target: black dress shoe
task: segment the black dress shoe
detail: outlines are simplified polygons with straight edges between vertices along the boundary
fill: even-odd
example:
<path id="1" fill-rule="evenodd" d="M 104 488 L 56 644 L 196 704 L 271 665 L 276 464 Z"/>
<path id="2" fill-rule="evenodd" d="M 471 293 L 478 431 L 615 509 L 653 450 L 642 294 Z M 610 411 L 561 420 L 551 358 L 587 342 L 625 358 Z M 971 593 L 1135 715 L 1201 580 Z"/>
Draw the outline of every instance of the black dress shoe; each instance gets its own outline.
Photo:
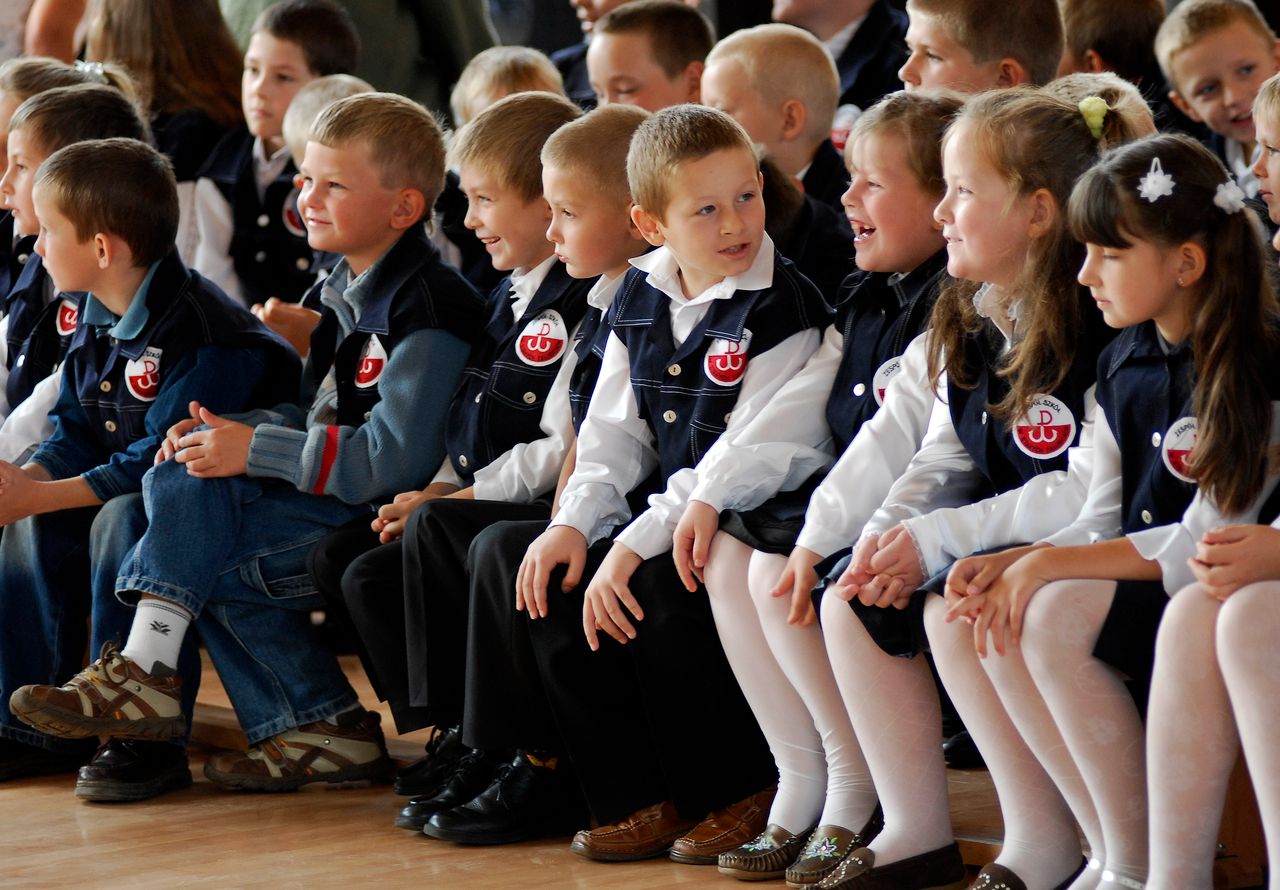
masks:
<path id="1" fill-rule="evenodd" d="M 943 744 L 944 759 L 948 768 L 955 769 L 985 769 L 985 761 L 969 733 L 966 729 L 945 740 Z"/>
<path id="2" fill-rule="evenodd" d="M 121 738 L 112 738 L 100 747 L 89 764 L 80 768 L 75 790 L 76 796 L 82 800 L 100 802 L 119 802 L 145 800 L 169 791 L 185 789 L 193 784 L 185 747 L 169 743 Z"/>
<path id="3" fill-rule="evenodd" d="M 396 774 L 393 790 L 398 795 L 416 797 L 432 795 L 439 791 L 462 755 L 467 749 L 461 740 L 460 727 L 451 727 L 443 730 L 435 729 L 426 746 L 424 756 L 405 767 Z"/>
<path id="4" fill-rule="evenodd" d="M 520 751 L 512 761 L 499 769 L 490 785 L 472 800 L 461 806 L 435 813 L 422 829 L 427 836 L 466 844 L 508 844 L 545 834 L 557 821 L 554 817 L 561 807 L 555 770 L 542 766 L 536 766 Z"/>
<path id="5" fill-rule="evenodd" d="M 89 753 L 88 749 L 81 751 L 78 747 L 69 749 L 49 749 L 0 737 L 0 781 L 35 776 L 73 772 L 84 763 Z"/>
<path id="6" fill-rule="evenodd" d="M 489 785 L 499 764 L 493 756 L 483 750 L 466 749 L 436 794 L 412 798 L 396 818 L 395 826 L 414 831 L 420 831 L 433 814 L 455 808 L 470 801 Z"/>

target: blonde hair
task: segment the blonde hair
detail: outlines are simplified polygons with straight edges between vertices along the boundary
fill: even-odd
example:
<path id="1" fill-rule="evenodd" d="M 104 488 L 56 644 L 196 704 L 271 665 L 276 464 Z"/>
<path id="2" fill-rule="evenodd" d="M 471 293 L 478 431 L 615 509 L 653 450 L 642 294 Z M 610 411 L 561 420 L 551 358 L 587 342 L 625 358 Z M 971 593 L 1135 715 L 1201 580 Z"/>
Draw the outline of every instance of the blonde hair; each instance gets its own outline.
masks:
<path id="1" fill-rule="evenodd" d="M 891 135 L 901 140 L 904 148 L 903 158 L 923 191 L 940 196 L 945 192 L 941 154 L 942 141 L 946 130 L 964 103 L 963 97 L 947 91 L 899 91 L 888 95 L 869 108 L 855 122 L 846 141 L 845 154 L 847 167 L 855 143 L 872 135 Z"/>
<path id="2" fill-rule="evenodd" d="M 736 61 L 744 68 L 748 87 L 776 108 L 788 100 L 797 99 L 804 105 L 807 113 L 806 137 L 816 146 L 829 137 L 840 94 L 839 76 L 831 55 L 817 38 L 803 29 L 785 24 L 764 24 L 732 33 L 715 45 L 705 60 L 708 66 L 717 62 Z"/>
<path id="3" fill-rule="evenodd" d="M 455 123 L 460 127 L 465 125 L 494 101 L 518 92 L 539 91 L 564 95 L 563 79 L 559 71 L 545 54 L 535 49 L 516 46 L 500 46 L 487 49 L 474 56 L 461 73 L 450 95 L 450 105 Z"/>
<path id="4" fill-rule="evenodd" d="M 514 190 L 527 202 L 542 195 L 541 152 L 548 138 L 559 128 L 581 116 L 581 110 L 566 98 L 545 92 L 524 92 L 503 98 L 486 109 L 456 134 L 449 151 L 449 162 L 454 167 L 475 166 L 492 173 L 505 186 Z"/>
<path id="5" fill-rule="evenodd" d="M 1270 45 L 1274 43 L 1276 36 L 1251 0 L 1183 0 L 1166 18 L 1155 37 L 1155 53 L 1162 72 L 1171 88 L 1180 91 L 1172 70 L 1172 60 L 1175 55 L 1192 45 L 1207 34 L 1224 28 L 1235 22 L 1243 22 Z"/>
<path id="6" fill-rule="evenodd" d="M 665 220 L 665 212 L 671 201 L 670 188 L 671 175 L 681 164 L 703 158 L 717 151 L 740 149 L 758 163 L 753 145 L 746 131 L 729 115 L 708 107 L 690 104 L 683 104 L 661 109 L 642 123 L 633 137 L 627 159 L 627 180 L 635 203 L 659 221 Z"/>
<path id="7" fill-rule="evenodd" d="M 1011 11 L 1005 0 L 907 0 L 908 16 L 913 10 L 939 19 L 950 37 L 979 63 L 1012 58 L 1024 67 L 1032 85 L 1043 85 L 1054 78 L 1063 53 L 1064 41 L 1062 20 L 1057 0 L 1019 0 L 1016 10 Z"/>
<path id="8" fill-rule="evenodd" d="M 117 65 L 109 63 L 102 64 L 100 73 L 95 66 L 85 65 L 72 66 L 55 59 L 43 57 L 20 57 L 7 60 L 0 67 L 0 92 L 14 97 L 20 102 L 49 89 L 92 83 L 103 83 L 116 89 L 132 102 L 137 103 L 138 93 L 136 86 L 126 71 Z"/>
<path id="9" fill-rule="evenodd" d="M 1260 117 L 1266 117 L 1273 125 L 1280 124 L 1280 72 L 1267 79 L 1261 86 L 1255 99 L 1253 108 L 1255 120 Z"/>
<path id="10" fill-rule="evenodd" d="M 355 95 L 332 102 L 321 111 L 312 125 L 309 140 L 338 150 L 358 142 L 368 148 L 373 165 L 377 166 L 382 187 L 390 189 L 412 188 L 422 193 L 425 200 L 425 211 L 429 214 L 443 188 L 445 171 L 443 134 L 434 117 L 422 106 L 405 97 L 390 93 L 374 92 Z"/>
<path id="11" fill-rule="evenodd" d="M 282 122 L 282 133 L 295 163 L 300 162 L 310 135 L 311 126 L 321 111 L 334 101 L 363 93 L 375 92 L 373 86 L 358 77 L 345 74 L 336 74 L 319 78 L 304 85 L 295 95 L 289 105 Z"/>
<path id="12" fill-rule="evenodd" d="M 635 132 L 649 115 L 638 107 L 617 104 L 600 107 L 561 127 L 548 139 L 541 152 L 541 162 L 544 167 L 551 165 L 567 170 L 586 181 L 593 190 L 612 202 L 625 207 L 632 200 L 626 177 L 628 151 Z"/>
<path id="13" fill-rule="evenodd" d="M 1043 92 L 1076 106 L 1088 96 L 1097 96 L 1106 102 L 1109 114 L 1115 114 L 1119 119 L 1119 126 L 1109 131 L 1121 144 L 1157 133 L 1157 129 L 1151 109 L 1137 87 L 1113 72 L 1078 72 L 1058 78 L 1041 88 Z M 1104 131 L 1100 147 L 1104 150 L 1113 147 Z"/>
<path id="14" fill-rule="evenodd" d="M 1153 47 L 1155 36 L 1165 16 L 1164 0 L 1126 0 L 1118 3 L 1113 0 L 1060 0 L 1067 53 L 1078 62 L 1091 49 L 1114 71 L 1127 80 L 1137 81 L 1143 77 L 1149 77 L 1155 60 Z"/>

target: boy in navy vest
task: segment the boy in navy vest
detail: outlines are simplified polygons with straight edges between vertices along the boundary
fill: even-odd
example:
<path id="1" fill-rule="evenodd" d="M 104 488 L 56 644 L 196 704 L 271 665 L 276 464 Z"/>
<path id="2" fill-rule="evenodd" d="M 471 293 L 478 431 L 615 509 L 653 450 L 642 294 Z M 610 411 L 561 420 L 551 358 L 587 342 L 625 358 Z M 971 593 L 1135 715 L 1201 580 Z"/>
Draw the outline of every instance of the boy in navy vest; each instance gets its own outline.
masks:
<path id="1" fill-rule="evenodd" d="M 100 505 L 138 492 L 168 428 L 182 418 L 193 399 L 227 412 L 272 403 L 295 392 L 299 363 L 289 347 L 210 283 L 185 269 L 173 248 L 178 222 L 178 193 L 168 162 L 150 146 L 127 138 L 76 143 L 55 153 L 38 169 L 32 201 L 41 226 L 36 248 L 58 290 L 87 293 L 64 365 L 61 391 L 52 413 L 54 431 L 23 468 L 0 462 L 0 524 L 8 525 L 0 541 L 0 693 L 6 696 L 24 683 L 57 681 L 71 675 L 82 662 L 90 603 L 89 540 Z M 72 769 L 88 750 L 24 728 L 7 713 L 0 716 L 0 776 Z M 92 565 L 93 575 L 115 574 L 121 554 L 116 551 L 114 563 Z"/>
<path id="2" fill-rule="evenodd" d="M 62 363 L 75 330 L 82 294 L 58 292 L 38 255 L 29 255 L 5 301 L 1 350 L 4 356 L 0 374 L 0 459 L 21 463 L 54 429 L 48 414 L 58 399 L 61 377 L 55 373 Z M 16 235 L 33 238 L 40 232 L 31 197 L 36 171 L 46 158 L 64 146 L 89 139 L 118 137 L 149 141 L 149 133 L 133 104 L 115 88 L 87 84 L 49 90 L 35 95 L 16 109 L 10 121 L 9 164 L 0 186 Z"/>
<path id="3" fill-rule="evenodd" d="M 329 531 L 358 517 L 373 518 L 373 506 L 432 473 L 444 455 L 444 417 L 482 319 L 479 295 L 432 249 L 422 224 L 444 180 L 443 136 L 430 113 L 403 97 L 371 92 L 335 102 L 317 118 L 301 169 L 301 203 L 312 247 L 345 257 L 307 299 L 322 310 L 303 376 L 304 398 L 232 420 L 193 403 L 190 418 L 170 430 L 144 492 L 150 525 L 116 579 L 116 593 L 139 606 L 124 651 L 108 647 L 100 659 L 64 686 L 20 689 L 10 705 L 30 723 L 69 737 L 105 735 L 164 739 L 181 733 L 186 722 L 179 704 L 180 681 L 173 670 L 185 631 L 194 618 L 252 747 L 248 753 L 217 753 L 206 763 L 206 776 L 226 787 L 284 791 L 311 782 L 380 778 L 391 770 L 376 716 L 363 710 L 334 657 L 315 636 L 308 615 L 321 604 L 306 572 L 306 553 Z M 198 529 L 199 547 L 186 544 Z"/>
<path id="4" fill-rule="evenodd" d="M 813 353 L 829 312 L 814 287 L 776 254 L 764 230 L 760 175 L 750 139 L 739 125 L 720 111 L 684 105 L 661 110 L 639 127 L 628 154 L 628 178 L 636 205 L 631 217 L 649 242 L 662 247 L 633 263 L 609 313 L 612 330 L 577 449 L 577 462 L 550 528 L 528 549 L 516 582 L 516 603 L 539 618 L 527 625 L 549 704 L 592 812 L 612 824 L 576 835 L 572 849 L 586 856 L 609 861 L 657 856 L 712 813 L 704 836 L 747 836 L 762 820 L 776 775 L 759 731 L 723 658 L 706 597 L 681 591 L 669 553 L 672 533 L 694 480 L 693 468 L 723 435 L 731 437 Z M 608 543 L 613 531 L 631 516 L 625 496 L 655 470 L 665 491 L 648 499 L 651 506 Z M 577 594 L 589 558 L 599 559 L 602 548 L 608 550 L 581 597 Z M 552 571 L 565 570 L 549 593 Z"/>
<path id="5" fill-rule="evenodd" d="M 190 264 L 247 305 L 264 304 L 271 297 L 297 303 L 313 284 L 312 253 L 297 204 L 296 171 L 282 132 L 284 116 L 296 92 L 317 77 L 352 71 L 359 57 L 359 40 L 347 11 L 330 0 L 284 0 L 265 9 L 255 22 L 244 61 L 242 104 L 247 126 L 232 130 L 216 145 L 197 176 L 193 212 L 197 238 Z"/>

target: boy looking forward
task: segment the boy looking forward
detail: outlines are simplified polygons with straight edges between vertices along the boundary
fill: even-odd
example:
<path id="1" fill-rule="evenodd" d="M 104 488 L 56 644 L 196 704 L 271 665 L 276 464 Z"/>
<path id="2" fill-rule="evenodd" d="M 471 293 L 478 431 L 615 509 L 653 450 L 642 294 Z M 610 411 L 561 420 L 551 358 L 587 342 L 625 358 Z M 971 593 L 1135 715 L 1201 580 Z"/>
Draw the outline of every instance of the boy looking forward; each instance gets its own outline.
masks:
<path id="1" fill-rule="evenodd" d="M 679 103 L 699 101 L 699 86 L 705 58 L 715 41 L 711 25 L 701 13 L 678 0 L 636 0 L 613 9 L 595 23 L 586 58 L 591 85 L 600 105 L 616 103 L 635 105 L 652 112 Z"/>

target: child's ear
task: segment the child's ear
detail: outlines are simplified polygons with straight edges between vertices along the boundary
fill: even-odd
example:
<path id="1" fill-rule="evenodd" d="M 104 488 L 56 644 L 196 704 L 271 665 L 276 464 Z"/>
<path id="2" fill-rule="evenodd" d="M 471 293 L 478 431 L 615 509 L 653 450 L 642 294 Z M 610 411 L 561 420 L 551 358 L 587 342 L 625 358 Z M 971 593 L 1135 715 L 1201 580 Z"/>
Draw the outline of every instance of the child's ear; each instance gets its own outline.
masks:
<path id="1" fill-rule="evenodd" d="M 660 222 L 644 208 L 633 204 L 630 211 L 632 222 L 646 241 L 653 246 L 663 246 L 665 239 L 660 228 Z"/>
<path id="2" fill-rule="evenodd" d="M 687 87 L 686 92 L 688 103 L 700 103 L 700 87 L 701 79 L 705 66 L 702 61 L 689 62 L 681 76 L 685 79 Z"/>
<path id="3" fill-rule="evenodd" d="M 392 229 L 402 231 L 423 220 L 428 211 L 425 196 L 420 190 L 413 188 L 404 188 L 398 193 L 389 223 Z"/>
<path id="4" fill-rule="evenodd" d="M 108 234 L 99 232 L 92 236 L 98 267 L 103 270 L 108 269 L 116 258 L 115 239 L 111 238 Z"/>
<path id="5" fill-rule="evenodd" d="M 1059 212 L 1058 204 L 1052 193 L 1044 188 L 1035 191 L 1030 197 L 1032 204 L 1032 211 L 1029 223 L 1028 233 L 1030 238 L 1037 239 L 1049 233 L 1057 223 Z"/>
<path id="6" fill-rule="evenodd" d="M 1002 88 L 1016 86 L 1030 83 L 1030 76 L 1025 66 L 1019 61 L 1009 56 L 1000 60 L 997 69 L 997 86 Z"/>
<path id="7" fill-rule="evenodd" d="M 1177 90 L 1170 90 L 1168 96 L 1173 105 L 1189 118 L 1198 123 L 1203 123 L 1203 119 L 1197 114 L 1193 108 L 1182 96 Z"/>
<path id="8" fill-rule="evenodd" d="M 1111 70 L 1109 65 L 1105 62 L 1098 52 L 1092 49 L 1087 49 L 1083 55 L 1083 59 L 1086 71 L 1090 73 L 1096 73 Z"/>
<path id="9" fill-rule="evenodd" d="M 800 137 L 805 131 L 808 116 L 807 108 L 803 102 L 797 99 L 789 99 L 782 105 L 783 122 L 782 135 L 785 140 L 790 141 Z"/>
<path id="10" fill-rule="evenodd" d="M 628 206 L 628 235 L 634 240 L 647 243 L 647 240 L 636 223 L 633 213 L 636 207 L 633 203 Z"/>
<path id="11" fill-rule="evenodd" d="M 1178 249 L 1178 263 L 1177 268 L 1179 284 L 1183 286 L 1193 286 L 1201 280 L 1206 270 L 1207 264 L 1207 255 L 1205 249 L 1198 243 L 1194 241 L 1186 241 Z"/>

